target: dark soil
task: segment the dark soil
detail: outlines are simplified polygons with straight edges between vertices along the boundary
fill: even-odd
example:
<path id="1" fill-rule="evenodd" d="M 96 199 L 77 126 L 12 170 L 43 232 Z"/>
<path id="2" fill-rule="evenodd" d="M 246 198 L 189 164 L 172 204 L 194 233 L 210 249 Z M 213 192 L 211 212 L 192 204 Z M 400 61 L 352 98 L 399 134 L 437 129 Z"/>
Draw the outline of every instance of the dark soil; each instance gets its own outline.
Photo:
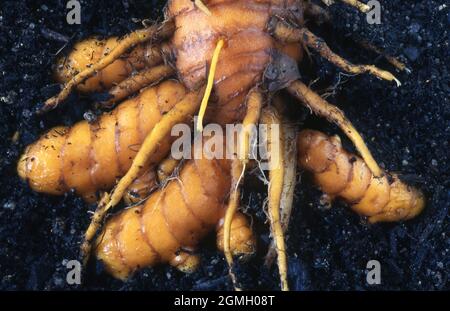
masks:
<path id="1" fill-rule="evenodd" d="M 390 70 L 395 69 L 376 55 L 360 49 L 351 38 L 364 38 L 406 62 L 413 73 L 396 73 L 404 85 L 400 88 L 368 76 L 349 77 L 315 55 L 305 65 L 305 80 L 321 78 L 315 88 L 322 92 L 327 86 L 339 84 L 330 100 L 340 106 L 363 134 L 375 156 L 387 170 L 401 172 L 404 179 L 424 190 L 428 199 L 426 210 L 416 219 L 406 223 L 369 225 L 338 201 L 330 211 L 320 207 L 320 194 L 305 177 L 298 187 L 295 208 L 288 237 L 291 287 L 297 290 L 328 290 L 403 289 L 418 290 L 449 289 L 449 198 L 449 130 L 450 104 L 449 33 L 450 20 L 449 5 L 437 0 L 384 0 L 382 4 L 382 25 L 369 25 L 363 15 L 343 5 L 336 5 L 330 8 L 335 21 L 332 26 L 310 27 L 325 38 L 336 52 L 356 62 L 373 63 Z M 3 0 L 0 9 L 0 186 L 0 289 L 28 289 L 32 290 L 87 289 L 159 290 L 172 289 L 231 289 L 223 256 L 215 251 L 213 239 L 206 240 L 202 248 L 203 266 L 194 275 L 184 275 L 167 266 L 143 270 L 126 283 L 114 280 L 104 273 L 100 264 L 94 264 L 85 272 L 80 286 L 67 286 L 65 260 L 77 259 L 81 236 L 89 221 L 89 211 L 94 209 L 72 194 L 56 198 L 34 193 L 16 177 L 15 166 L 20 152 L 46 130 L 57 124 L 70 124 L 82 118 L 85 111 L 89 109 L 89 99 L 73 97 L 66 106 L 42 117 L 34 115 L 35 108 L 59 89 L 52 79 L 51 68 L 58 50 L 90 35 L 121 35 L 140 27 L 143 19 L 161 17 L 161 1 L 137 0 L 107 1 L 82 0 L 82 23 L 78 27 L 66 24 L 66 0 L 30 1 Z M 278 285 L 276 268 L 269 271 L 262 268 L 262 260 L 269 238 L 266 229 L 259 229 L 260 253 L 252 261 L 238 267 L 240 279 L 246 289 L 277 289 Z M 254 191 L 245 198 L 259 228 L 263 228 L 264 215 L 260 207 L 265 195 Z M 373 259 L 381 261 L 382 285 L 369 286 L 366 281 L 366 263 Z M 307 116 L 305 126 L 324 129 L 330 133 L 339 133 L 337 129 L 318 119 Z M 18 142 L 11 142 L 16 130 L 21 134 Z"/>

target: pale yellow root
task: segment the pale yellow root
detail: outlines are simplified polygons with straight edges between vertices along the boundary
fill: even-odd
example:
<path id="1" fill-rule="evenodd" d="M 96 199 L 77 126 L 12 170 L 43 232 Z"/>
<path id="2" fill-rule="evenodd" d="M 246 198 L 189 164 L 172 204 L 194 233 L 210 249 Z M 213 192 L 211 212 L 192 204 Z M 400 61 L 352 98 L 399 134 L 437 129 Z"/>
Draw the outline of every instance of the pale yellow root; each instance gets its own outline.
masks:
<path id="1" fill-rule="evenodd" d="M 276 125 L 280 126 L 281 121 L 275 109 L 270 107 L 264 109 L 261 116 L 261 123 L 268 125 L 266 136 L 268 152 L 270 156 L 269 169 L 268 210 L 271 226 L 271 231 L 275 242 L 279 272 L 281 281 L 281 288 L 284 292 L 289 290 L 287 276 L 287 262 L 286 249 L 283 230 L 280 217 L 280 208 L 283 190 L 285 166 L 284 159 L 284 148 L 276 141 L 280 137 L 273 137 L 271 127 Z M 281 132 L 279 136 L 283 136 Z"/>
<path id="2" fill-rule="evenodd" d="M 229 200 L 224 220 L 224 254 L 228 264 L 229 268 L 229 274 L 232 280 L 235 291 L 241 291 L 241 290 L 237 282 L 237 279 L 233 271 L 233 258 L 230 246 L 231 226 L 232 220 L 238 209 L 240 201 L 240 187 L 239 187 L 245 172 L 245 164 L 242 163 L 240 159 L 233 159 L 231 169 L 232 186 Z"/>
<path id="3" fill-rule="evenodd" d="M 99 205 L 85 234 L 85 240 L 82 247 L 82 252 L 86 262 L 90 254 L 91 243 L 97 232 L 107 212 L 119 203 L 128 187 L 135 179 L 139 177 L 145 167 L 148 160 L 153 153 L 157 150 L 160 141 L 170 135 L 171 130 L 174 125 L 187 122 L 195 113 L 198 109 L 204 88 L 190 93 L 171 110 L 163 116 L 159 123 L 157 123 L 152 131 L 146 137 L 130 168 L 124 177 L 123 176 L 111 194 L 105 194 Z"/>
<path id="4" fill-rule="evenodd" d="M 399 86 L 401 86 L 401 82 L 390 72 L 380 69 L 373 65 L 356 65 L 336 54 L 329 48 L 324 40 L 315 35 L 306 28 L 295 28 L 288 25 L 281 21 L 278 21 L 272 29 L 274 36 L 279 40 L 289 43 L 301 42 L 306 46 L 316 51 L 324 58 L 336 66 L 345 71 L 352 74 L 359 74 L 368 73 L 379 78 L 380 79 L 389 81 L 393 81 Z"/>
<path id="5" fill-rule="evenodd" d="M 209 100 L 214 84 L 215 73 L 221 50 L 224 45 L 224 40 L 220 39 L 217 44 L 214 51 L 211 62 L 207 82 L 205 93 L 201 104 L 196 127 L 197 131 L 200 132 L 203 130 L 203 120 Z"/>
<path id="6" fill-rule="evenodd" d="M 281 222 L 283 233 L 286 233 L 289 225 L 289 221 L 292 213 L 294 193 L 296 183 L 297 163 L 297 130 L 295 125 L 286 122 L 284 117 L 281 125 L 282 137 L 282 146 L 284 149 L 283 160 L 284 166 L 283 189 L 280 206 L 281 218 Z M 269 268 L 273 263 L 273 262 L 276 257 L 276 249 L 275 242 L 272 241 L 267 252 L 265 260 L 265 265 Z"/>
<path id="7" fill-rule="evenodd" d="M 351 140 L 369 168 L 371 170 L 375 177 L 381 177 L 383 173 L 369 150 L 360 134 L 339 108 L 327 102 L 316 93 L 300 81 L 294 81 L 288 86 L 287 90 L 301 102 L 308 107 L 314 112 L 320 116 L 327 118 L 331 122 L 335 123 L 343 132 Z"/>
<path id="8" fill-rule="evenodd" d="M 395 57 L 392 56 L 387 54 L 381 49 L 364 40 L 355 40 L 359 45 L 368 50 L 380 55 L 385 58 L 388 62 L 399 70 L 401 71 L 405 71 L 409 73 L 412 71 L 403 63 Z"/>
<path id="9" fill-rule="evenodd" d="M 174 74 L 175 70 L 171 67 L 167 65 L 158 66 L 143 70 L 121 82 L 112 88 L 108 93 L 112 97 L 106 101 L 100 103 L 109 108 L 114 104 L 137 92 L 145 87 L 150 86 L 157 83 L 166 78 Z"/>
<path id="10" fill-rule="evenodd" d="M 363 13 L 365 13 L 369 12 L 371 8 L 368 5 L 357 0 L 339 0 L 342 2 L 354 7 Z"/>
<path id="11" fill-rule="evenodd" d="M 194 2 L 198 9 L 202 11 L 204 13 L 209 16 L 213 15 L 212 14 L 206 5 L 200 0 L 195 0 Z"/>
<path id="12" fill-rule="evenodd" d="M 97 208 L 91 219 L 91 222 L 85 234 L 83 242 L 81 246 L 81 250 L 83 265 L 86 266 L 89 260 L 92 248 L 92 242 L 98 230 L 101 226 L 106 214 L 106 202 L 110 199 L 110 195 L 106 192 L 105 192 L 102 197 L 98 204 Z"/>
<path id="13" fill-rule="evenodd" d="M 239 290 L 236 278 L 232 270 L 233 262 L 233 258 L 230 246 L 230 242 L 231 226 L 234 214 L 235 214 L 239 206 L 240 192 L 239 186 L 243 178 L 248 160 L 250 148 L 250 126 L 258 123 L 263 102 L 263 96 L 259 91 L 254 89 L 249 94 L 247 100 L 247 112 L 243 122 L 243 130 L 240 134 L 239 141 L 241 148 L 243 159 L 242 157 L 234 159 L 232 163 L 231 174 L 232 179 L 230 196 L 228 205 L 224 220 L 224 253 L 230 269 L 230 273 L 235 289 Z"/>
<path id="14" fill-rule="evenodd" d="M 367 5 L 357 0 L 338 0 L 340 1 L 354 7 L 363 13 L 366 13 L 370 11 L 370 7 Z M 335 3 L 335 0 L 322 0 L 322 2 L 329 6 Z"/>
<path id="15" fill-rule="evenodd" d="M 138 44 L 151 40 L 159 40 L 167 38 L 173 34 L 175 27 L 173 21 L 167 21 L 162 24 L 135 31 L 129 34 L 107 55 L 90 67 L 79 73 L 68 82 L 64 86 L 63 90 L 58 95 L 47 100 L 41 110 L 43 112 L 53 109 L 56 107 L 69 96 L 71 92 L 78 84 L 82 83 L 87 79 L 93 76 L 96 72 L 100 71 L 109 65 L 130 49 Z"/>
<path id="16" fill-rule="evenodd" d="M 364 40 L 354 40 L 354 41 L 364 48 L 375 53 L 380 55 L 386 59 L 389 63 L 395 67 L 400 71 L 405 71 L 410 73 L 411 71 L 405 64 L 395 57 L 387 54 L 381 49 Z M 306 4 L 308 5 L 305 8 L 305 16 L 310 17 L 311 21 L 319 25 L 323 23 L 331 23 L 331 17 L 326 9 L 322 8 L 322 7 L 311 2 Z"/>

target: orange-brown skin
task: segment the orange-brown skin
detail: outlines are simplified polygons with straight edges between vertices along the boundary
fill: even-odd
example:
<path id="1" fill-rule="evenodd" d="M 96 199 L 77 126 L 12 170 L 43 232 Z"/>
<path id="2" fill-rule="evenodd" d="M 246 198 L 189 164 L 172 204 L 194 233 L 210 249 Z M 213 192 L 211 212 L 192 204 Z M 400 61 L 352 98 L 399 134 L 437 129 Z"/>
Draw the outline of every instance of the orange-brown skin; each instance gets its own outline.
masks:
<path id="1" fill-rule="evenodd" d="M 163 115 L 185 96 L 186 90 L 184 86 L 179 83 L 169 80 L 155 87 L 145 89 L 136 97 L 126 101 L 111 112 L 103 115 L 95 122 L 90 124 L 86 121 L 79 122 L 70 128 L 64 127 L 58 127 L 51 130 L 32 145 L 28 146 L 18 163 L 18 172 L 21 178 L 28 181 L 32 189 L 38 192 L 60 195 L 72 189 L 89 201 L 95 200 L 97 191 L 112 189 L 117 179 L 127 172 L 145 137 L 161 119 Z M 157 164 L 165 157 L 170 149 L 171 139 L 162 140 L 157 152 L 152 157 L 147 165 Z"/>
<path id="2" fill-rule="evenodd" d="M 207 15 L 196 7 L 192 0 L 169 0 L 166 19 L 174 18 L 176 29 L 168 44 L 161 44 L 162 52 L 158 52 L 159 46 L 139 45 L 132 50 L 130 54 L 118 59 L 79 86 L 79 90 L 85 92 L 105 91 L 130 76 L 132 72 L 151 67 L 162 62 L 164 55 L 172 55 L 178 76 L 188 89 L 193 90 L 204 83 L 212 55 L 219 38 L 225 39 L 225 45 L 221 53 L 215 77 L 215 94 L 208 108 L 206 120 L 222 124 L 241 122 L 245 112 L 245 98 L 250 89 L 262 81 L 263 72 L 271 61 L 274 50 L 279 50 L 300 62 L 303 55 L 302 46 L 296 43 L 287 44 L 274 39 L 269 31 L 268 26 L 271 16 L 276 16 L 293 20 L 299 25 L 304 24 L 303 13 L 305 4 L 303 0 L 216 0 L 204 1 L 213 16 Z M 101 57 L 109 53 L 117 44 L 119 39 L 114 37 L 103 40 L 88 39 L 77 44 L 68 56 L 59 60 L 55 75 L 60 83 L 66 82 L 77 73 L 93 64 Z"/>
<path id="3" fill-rule="evenodd" d="M 208 16 L 196 7 L 192 0 L 172 0 L 168 2 L 167 18 L 174 18 L 176 30 L 162 53 L 148 45 L 138 45 L 129 55 L 117 60 L 78 87 L 81 92 L 103 91 L 128 78 L 134 70 L 141 70 L 158 64 L 169 51 L 173 54 L 178 76 L 188 90 L 193 90 L 204 84 L 214 49 L 219 39 L 224 39 L 225 45 L 221 52 L 216 72 L 214 93 L 207 114 L 207 120 L 223 124 L 240 122 L 246 112 L 245 98 L 250 89 L 262 81 L 264 70 L 271 61 L 276 49 L 299 61 L 303 54 L 300 43 L 288 44 L 276 41 L 269 32 L 268 25 L 272 16 L 293 21 L 302 27 L 305 0 L 216 0 L 204 1 L 212 15 Z M 222 221 L 230 188 L 229 161 L 195 160 L 185 164 L 178 179 L 174 179 L 165 187 L 152 194 L 146 204 L 123 211 L 108 221 L 97 241 L 96 256 L 105 262 L 107 269 L 116 277 L 124 279 L 141 267 L 167 263 L 186 271 L 198 264 L 196 257 L 189 254 L 197 245 L 201 238 L 214 228 L 218 227 L 218 248 L 222 249 L 223 232 Z M 137 113 L 138 100 L 130 100 L 113 113 L 118 125 L 113 126 L 112 117 L 102 117 L 95 130 L 84 121 L 71 128 L 56 128 L 28 149 L 18 166 L 19 174 L 30 181 L 33 189 L 58 195 L 72 187 L 85 197 L 93 198 L 95 190 L 112 187 L 117 176 L 124 175 L 137 151 L 127 147 L 140 145 L 145 136 L 143 130 L 136 130 L 136 126 L 150 129 L 162 117 L 154 105 L 149 105 L 149 111 Z M 409 219 L 418 214 L 424 206 L 424 198 L 420 192 L 407 186 L 396 177 L 390 182 L 387 177 L 375 178 L 361 159 L 344 151 L 339 140 L 313 131 L 303 131 L 299 137 L 300 166 L 312 172 L 318 185 L 331 197 L 341 197 L 350 203 L 355 211 L 369 218 L 371 222 Z M 118 42 L 115 37 L 104 41 L 86 40 L 78 45 L 65 64 L 58 67 L 56 74 L 60 82 L 65 82 L 109 52 Z M 254 238 L 245 218 L 239 214 L 232 221 L 231 247 L 234 253 L 249 254 L 254 251 Z M 139 189 L 155 182 L 151 176 L 145 175 L 133 183 L 134 189 Z M 117 135 L 117 128 L 126 129 L 126 135 Z M 170 96 L 172 91 L 168 86 L 164 96 Z M 151 162 L 156 163 L 162 159 L 162 154 Z M 100 128 L 103 123 L 107 124 L 99 135 Z"/>
<path id="4" fill-rule="evenodd" d="M 127 191 L 124 196 L 124 200 L 127 206 L 134 204 L 138 204 L 145 200 L 150 194 L 153 191 L 158 187 L 158 182 L 155 170 L 156 169 L 152 166 L 139 177 L 129 186 Z"/>
<path id="5" fill-rule="evenodd" d="M 253 234 L 253 232 L 247 218 L 243 213 L 237 212 L 234 216 L 231 224 L 230 239 L 230 249 L 233 255 L 240 257 L 241 260 L 245 260 L 255 253 L 256 249 L 256 240 Z M 218 223 L 217 238 L 217 247 L 220 251 L 224 252 L 224 234 L 223 219 Z"/>
<path id="6" fill-rule="evenodd" d="M 137 46 L 127 55 L 115 61 L 104 69 L 100 71 L 94 76 L 88 79 L 83 83 L 78 85 L 77 89 L 82 92 L 99 92 L 107 90 L 129 77 L 133 72 L 141 70 L 145 68 L 154 66 L 162 62 L 162 56 L 158 48 L 147 44 L 142 44 Z M 70 54 L 65 57 L 60 58 L 57 62 L 55 70 L 55 77 L 58 82 L 65 83 L 78 73 L 91 66 L 117 46 L 120 39 L 116 37 L 112 37 L 107 39 L 90 38 L 82 41 L 76 44 Z"/>
<path id="7" fill-rule="evenodd" d="M 230 185 L 230 162 L 225 160 L 203 160 L 190 160 L 185 164 L 178 178 L 169 182 L 167 187 L 154 193 L 144 205 L 124 211 L 108 221 L 97 242 L 96 254 L 105 264 L 109 272 L 117 278 L 126 279 L 136 270 L 145 266 L 153 266 L 159 263 L 168 263 L 184 271 L 198 262 L 184 250 L 193 250 L 204 236 L 215 227 L 218 228 L 217 239 L 218 249 L 223 250 L 223 218 Z M 300 133 L 298 138 L 299 162 L 300 167 L 312 173 L 317 184 L 331 197 L 339 197 L 347 201 L 358 214 L 369 217 L 369 222 L 406 220 L 412 218 L 421 212 L 424 206 L 424 198 L 421 192 L 404 184 L 395 175 L 390 182 L 387 177 L 375 178 L 362 159 L 343 150 L 339 137 L 329 137 L 319 131 L 305 130 Z M 231 248 L 234 254 L 246 255 L 253 254 L 255 242 L 252 232 L 245 217 L 238 213 L 233 220 L 231 228 Z"/>
<path id="8" fill-rule="evenodd" d="M 126 279 L 137 269 L 162 263 L 168 263 L 184 271 L 192 271 L 198 261 L 188 254 L 195 249 L 202 238 L 216 227 L 220 228 L 225 211 L 231 182 L 229 174 L 231 163 L 227 160 L 211 160 L 204 159 L 188 161 L 183 167 L 177 179 L 170 180 L 166 187 L 153 193 L 143 205 L 122 211 L 106 223 L 102 232 L 99 236 L 95 252 L 98 259 L 102 260 L 109 272 L 118 279 Z M 247 220 L 241 215 L 237 215 L 234 220 L 232 236 L 232 246 L 235 254 L 249 254 L 254 252 L 255 241 Z"/>
<path id="9" fill-rule="evenodd" d="M 394 175 L 390 181 L 386 174 L 378 179 L 374 176 L 361 158 L 345 151 L 342 147 L 340 139 L 336 136 L 330 137 L 320 132 L 311 130 L 303 130 L 298 137 L 299 163 L 300 167 L 307 171 L 311 172 L 316 183 L 322 190 L 332 198 L 337 197 L 341 198 L 350 204 L 353 210 L 359 214 L 367 217 L 371 223 L 386 221 L 398 221 L 410 219 L 418 215 L 424 207 L 425 201 L 423 194 L 418 190 L 403 183 Z"/>
<path id="10" fill-rule="evenodd" d="M 180 79 L 190 90 L 197 87 L 205 81 L 208 66 L 217 42 L 221 38 L 225 39 L 225 45 L 221 52 L 215 76 L 215 102 L 210 104 L 206 119 L 221 124 L 234 123 L 242 120 L 245 113 L 245 98 L 250 89 L 261 82 L 264 70 L 271 60 L 272 50 L 278 49 L 283 51 L 299 61 L 302 56 L 302 51 L 299 44 L 291 45 L 282 45 L 275 40 L 268 31 L 267 27 L 270 19 L 273 15 L 294 19 L 299 25 L 303 24 L 303 1 L 299 0 L 212 0 L 204 2 L 212 14 L 208 16 L 194 5 L 194 1 L 186 0 L 170 0 L 168 4 L 167 18 L 175 18 L 176 29 L 171 41 L 176 60 L 176 65 Z"/>

